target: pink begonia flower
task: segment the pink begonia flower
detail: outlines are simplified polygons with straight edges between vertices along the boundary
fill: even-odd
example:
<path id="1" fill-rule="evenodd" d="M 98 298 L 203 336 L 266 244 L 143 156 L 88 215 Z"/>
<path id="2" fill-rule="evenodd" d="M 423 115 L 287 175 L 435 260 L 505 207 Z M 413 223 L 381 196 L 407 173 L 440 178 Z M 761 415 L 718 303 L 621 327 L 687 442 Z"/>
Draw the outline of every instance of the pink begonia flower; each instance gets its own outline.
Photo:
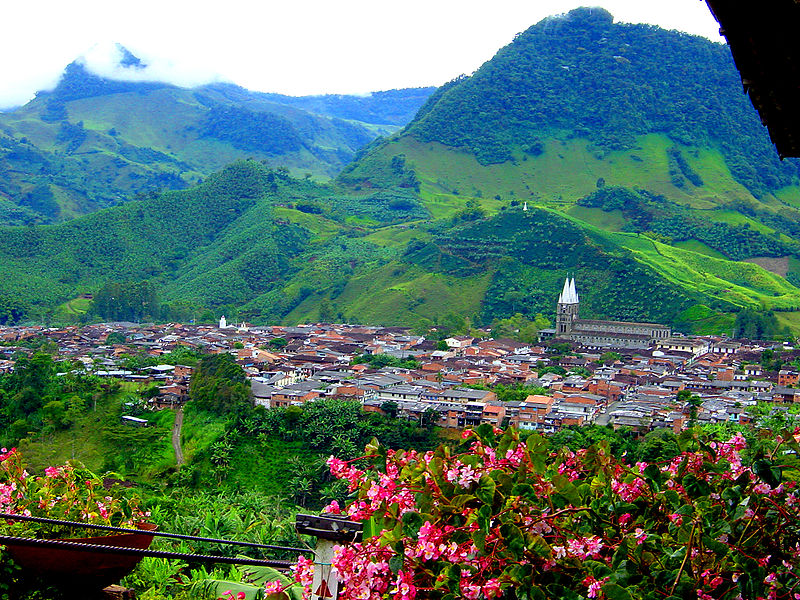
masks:
<path id="1" fill-rule="evenodd" d="M 647 537 L 647 533 L 641 528 L 636 528 L 634 534 L 636 540 L 638 545 L 642 544 L 646 541 Z"/>
<path id="2" fill-rule="evenodd" d="M 399 570 L 396 582 L 397 591 L 401 600 L 413 600 L 416 595 L 416 588 L 413 583 L 413 573 L 410 571 Z"/>
<path id="3" fill-rule="evenodd" d="M 322 512 L 328 514 L 341 514 L 341 509 L 337 501 L 333 499 L 333 501 L 322 509 Z"/>
<path id="4" fill-rule="evenodd" d="M 602 585 L 607 581 L 608 581 L 609 577 L 605 577 L 599 580 L 590 575 L 583 580 L 583 584 L 587 586 L 587 597 L 592 598 L 596 598 L 600 596 L 601 592 Z"/>
<path id="5" fill-rule="evenodd" d="M 633 516 L 629 513 L 624 513 L 619 517 L 619 521 L 620 525 L 626 525 L 631 521 L 632 517 Z"/>
<path id="6" fill-rule="evenodd" d="M 488 580 L 485 584 L 482 589 L 484 596 L 489 599 L 495 598 L 501 595 L 502 592 L 499 581 L 495 578 L 493 578 Z"/>
<path id="7" fill-rule="evenodd" d="M 280 581 L 276 580 L 266 582 L 264 591 L 265 595 L 269 596 L 269 595 L 281 593 L 283 590 L 283 586 Z"/>
<path id="8" fill-rule="evenodd" d="M 50 466 L 45 469 L 45 475 L 50 478 L 54 478 L 58 477 L 61 473 L 61 472 L 58 468 Z"/>

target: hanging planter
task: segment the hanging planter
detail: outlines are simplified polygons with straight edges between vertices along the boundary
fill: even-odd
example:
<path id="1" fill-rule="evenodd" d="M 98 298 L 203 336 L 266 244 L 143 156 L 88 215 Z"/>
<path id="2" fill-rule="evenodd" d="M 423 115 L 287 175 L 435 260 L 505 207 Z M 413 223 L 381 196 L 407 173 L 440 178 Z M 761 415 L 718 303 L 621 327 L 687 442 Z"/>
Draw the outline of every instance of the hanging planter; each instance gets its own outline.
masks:
<path id="1" fill-rule="evenodd" d="M 140 531 L 84 538 L 66 538 L 59 540 L 32 540 L 24 541 L 21 537 L 13 541 L 3 541 L 8 553 L 17 565 L 27 572 L 37 575 L 54 585 L 64 588 L 84 588 L 98 590 L 118 582 L 126 575 L 131 572 L 141 559 L 140 555 L 128 555 L 114 552 L 105 548 L 128 548 L 144 550 L 150 546 L 154 535 L 147 533 L 156 530 L 155 524 L 140 523 L 136 525 Z M 82 544 L 101 548 L 71 547 L 67 544 Z"/>

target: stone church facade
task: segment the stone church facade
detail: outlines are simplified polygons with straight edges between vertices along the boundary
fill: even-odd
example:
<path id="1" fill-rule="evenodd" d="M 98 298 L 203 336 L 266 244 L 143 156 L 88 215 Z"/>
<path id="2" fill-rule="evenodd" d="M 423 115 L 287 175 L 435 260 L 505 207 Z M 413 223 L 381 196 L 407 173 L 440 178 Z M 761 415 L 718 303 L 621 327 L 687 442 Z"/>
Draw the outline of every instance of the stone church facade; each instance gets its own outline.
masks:
<path id="1" fill-rule="evenodd" d="M 664 325 L 649 323 L 579 319 L 579 298 L 576 290 L 574 278 L 567 278 L 557 303 L 556 326 L 554 333 L 555 338 L 567 339 L 591 347 L 608 347 L 642 349 L 650 347 L 659 341 L 670 337 L 671 329 Z"/>

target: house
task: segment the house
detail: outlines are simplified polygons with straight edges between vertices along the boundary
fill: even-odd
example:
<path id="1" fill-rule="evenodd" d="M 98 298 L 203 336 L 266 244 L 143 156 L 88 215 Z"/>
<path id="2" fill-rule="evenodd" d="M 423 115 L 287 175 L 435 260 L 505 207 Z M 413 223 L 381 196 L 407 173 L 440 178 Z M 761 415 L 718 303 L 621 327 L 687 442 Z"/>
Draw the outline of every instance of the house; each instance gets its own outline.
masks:
<path id="1" fill-rule="evenodd" d="M 800 373 L 796 371 L 792 370 L 783 369 L 778 372 L 778 377 L 777 382 L 778 386 L 789 387 L 793 387 L 797 386 L 800 379 Z"/>

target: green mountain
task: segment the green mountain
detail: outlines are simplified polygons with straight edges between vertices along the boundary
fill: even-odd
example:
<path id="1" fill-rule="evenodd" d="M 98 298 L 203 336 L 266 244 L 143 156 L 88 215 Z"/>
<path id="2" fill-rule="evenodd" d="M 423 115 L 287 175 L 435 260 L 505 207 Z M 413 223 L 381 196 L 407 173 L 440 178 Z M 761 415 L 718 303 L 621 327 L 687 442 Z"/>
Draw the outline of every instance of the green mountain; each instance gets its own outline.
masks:
<path id="1" fill-rule="evenodd" d="M 307 175 L 323 180 L 335 176 L 360 148 L 379 135 L 389 134 L 408 122 L 433 90 L 429 88 L 380 92 L 367 97 L 329 96 L 298 98 L 252 92 L 231 84 L 212 84 L 190 90 L 159 82 L 119 81 L 97 76 L 77 61 L 68 66 L 54 91 L 42 93 L 22 108 L 0 114 L 0 222 L 11 224 L 59 222 L 157 190 L 186 188 L 237 159 L 246 158 L 261 160 L 275 167 L 284 166 L 297 175 Z M 145 68 L 137 58 L 124 51 L 119 66 L 132 73 Z"/>
<path id="2" fill-rule="evenodd" d="M 560 213 L 582 227 L 605 238 L 683 289 L 708 293 L 723 304 L 778 309 L 781 324 L 800 324 L 791 313 L 796 301 L 777 301 L 784 291 L 740 295 L 739 284 L 754 277 L 777 278 L 791 296 L 800 282 L 800 262 L 796 259 L 800 237 L 800 161 L 779 159 L 745 94 L 727 47 L 701 38 L 644 25 L 614 24 L 612 16 L 602 9 L 577 9 L 566 15 L 548 18 L 522 33 L 471 76 L 458 78 L 436 91 L 403 132 L 373 143 L 338 179 L 353 189 L 390 187 L 413 180 L 422 201 L 435 218 L 448 218 L 459 213 L 471 199 L 492 213 L 510 204 L 526 203 Z M 772 271 L 764 274 L 748 262 Z"/>
<path id="3" fill-rule="evenodd" d="M 171 318 L 207 310 L 259 321 L 342 320 L 394 324 L 463 326 L 466 318 L 484 324 L 519 313 L 533 319 L 537 313 L 551 316 L 563 278 L 571 272 L 580 284 L 583 316 L 668 322 L 682 331 L 730 333 L 743 309 L 772 312 L 770 328 L 800 330 L 800 188 L 796 161 L 779 162 L 755 113 L 743 96 L 727 48 L 703 39 L 647 26 L 616 24 L 604 10 L 582 8 L 532 26 L 474 74 L 437 89 L 406 129 L 368 145 L 335 181 L 323 185 L 252 160 L 235 163 L 192 189 L 156 194 L 62 224 L 0 230 L 0 299 L 27 305 L 30 314 L 43 316 L 57 304 L 107 285 L 148 280 L 165 306 L 144 316 Z M 314 100 L 341 114 L 353 107 L 330 98 Z M 222 138 L 234 130 L 222 121 L 215 133 Z M 216 89 L 217 98 L 237 92 Z"/>

